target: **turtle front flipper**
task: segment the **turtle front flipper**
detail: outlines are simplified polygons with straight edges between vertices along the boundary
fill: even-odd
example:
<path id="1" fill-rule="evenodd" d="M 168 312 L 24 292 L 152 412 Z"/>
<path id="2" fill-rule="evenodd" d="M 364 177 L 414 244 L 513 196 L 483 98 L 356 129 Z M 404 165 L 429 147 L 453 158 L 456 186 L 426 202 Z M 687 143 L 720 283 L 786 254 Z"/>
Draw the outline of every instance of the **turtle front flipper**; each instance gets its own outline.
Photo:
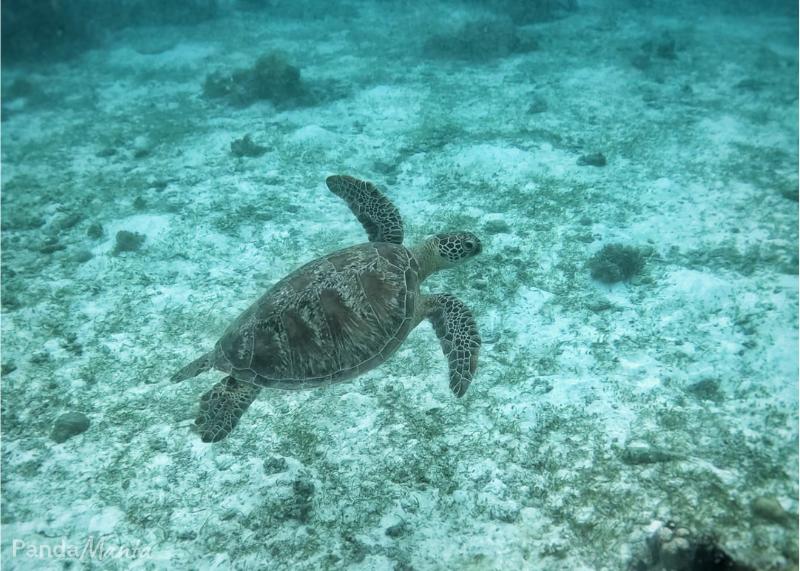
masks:
<path id="1" fill-rule="evenodd" d="M 247 382 L 238 381 L 229 375 L 220 381 L 201 397 L 198 415 L 195 421 L 203 442 L 216 442 L 225 438 L 235 427 L 243 414 L 252 403 L 262 388 Z"/>
<path id="2" fill-rule="evenodd" d="M 208 370 L 213 366 L 214 360 L 214 354 L 213 351 L 196 359 L 176 372 L 170 379 L 171 382 L 175 383 L 192 378 Z"/>
<path id="3" fill-rule="evenodd" d="M 443 351 L 448 360 L 449 367 L 450 387 L 457 397 L 463 396 L 466 392 L 476 371 L 481 340 L 474 318 L 465 304 L 455 297 L 449 294 L 437 294 L 426 298 L 427 317 L 431 322 L 440 342 Z"/>
<path id="4" fill-rule="evenodd" d="M 403 238 L 403 224 L 398 208 L 370 182 L 362 181 L 348 175 L 333 175 L 326 178 L 326 184 L 331 191 L 345 201 L 366 230 L 370 242 L 385 242 L 402 244 Z"/>

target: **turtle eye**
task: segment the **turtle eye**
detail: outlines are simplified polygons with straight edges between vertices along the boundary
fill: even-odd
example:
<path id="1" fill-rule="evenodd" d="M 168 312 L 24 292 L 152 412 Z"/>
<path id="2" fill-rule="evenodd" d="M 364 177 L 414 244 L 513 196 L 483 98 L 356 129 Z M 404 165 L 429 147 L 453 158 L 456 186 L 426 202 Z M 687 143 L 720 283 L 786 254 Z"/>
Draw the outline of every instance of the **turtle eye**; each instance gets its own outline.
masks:
<path id="1" fill-rule="evenodd" d="M 463 244 L 465 249 L 469 251 L 473 250 L 475 246 L 474 242 L 472 240 L 466 239 Z"/>

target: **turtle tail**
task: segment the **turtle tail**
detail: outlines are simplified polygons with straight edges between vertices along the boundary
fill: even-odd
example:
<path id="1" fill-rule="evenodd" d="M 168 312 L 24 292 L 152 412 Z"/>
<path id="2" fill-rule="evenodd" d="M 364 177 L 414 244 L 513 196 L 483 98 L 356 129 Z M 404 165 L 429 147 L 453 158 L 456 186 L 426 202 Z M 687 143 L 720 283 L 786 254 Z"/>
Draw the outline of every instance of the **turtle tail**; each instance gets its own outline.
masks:
<path id="1" fill-rule="evenodd" d="M 171 378 L 171 382 L 176 383 L 192 378 L 208 370 L 212 367 L 214 360 L 214 356 L 213 352 L 210 352 L 193 361 L 175 373 Z"/>

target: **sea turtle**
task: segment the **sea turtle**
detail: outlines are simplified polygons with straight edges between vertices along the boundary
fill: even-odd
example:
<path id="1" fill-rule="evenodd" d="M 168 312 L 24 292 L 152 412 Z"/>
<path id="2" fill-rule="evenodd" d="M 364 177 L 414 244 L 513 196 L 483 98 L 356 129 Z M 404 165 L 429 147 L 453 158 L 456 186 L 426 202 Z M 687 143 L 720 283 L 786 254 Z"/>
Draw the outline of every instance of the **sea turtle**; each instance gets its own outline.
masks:
<path id="1" fill-rule="evenodd" d="M 376 367 L 391 356 L 423 318 L 430 319 L 449 364 L 450 387 L 458 398 L 464 395 L 475 373 L 481 340 L 472 313 L 459 299 L 447 293 L 421 294 L 419 284 L 435 271 L 451 267 L 482 252 L 481 242 L 472 232 L 457 232 L 434 235 L 412 249 L 403 246 L 403 223 L 397 207 L 372 184 L 349 176 L 337 175 L 326 178 L 327 187 L 346 202 L 368 233 L 369 242 L 342 249 L 305 264 L 275 284 L 229 326 L 212 350 L 178 371 L 171 379 L 177 383 L 213 368 L 228 374 L 201 397 L 196 424 L 204 442 L 219 441 L 227 436 L 262 388 L 303 389 L 344 381 Z"/>

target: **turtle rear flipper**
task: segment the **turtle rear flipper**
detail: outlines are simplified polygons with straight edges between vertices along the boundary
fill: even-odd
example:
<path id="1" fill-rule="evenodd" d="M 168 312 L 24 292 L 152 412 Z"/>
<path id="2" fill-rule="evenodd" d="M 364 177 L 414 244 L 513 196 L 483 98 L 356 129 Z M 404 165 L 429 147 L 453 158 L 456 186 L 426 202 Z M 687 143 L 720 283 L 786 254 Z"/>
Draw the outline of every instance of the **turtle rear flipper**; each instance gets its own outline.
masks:
<path id="1" fill-rule="evenodd" d="M 195 421 L 203 442 L 216 442 L 225 438 L 234 428 L 243 414 L 252 403 L 262 388 L 247 382 L 238 381 L 229 375 L 220 381 L 201 397 L 198 415 Z"/>
<path id="2" fill-rule="evenodd" d="M 214 361 L 214 353 L 212 352 L 202 356 L 185 366 L 173 375 L 170 379 L 171 382 L 175 383 L 192 378 L 212 368 Z"/>
<path id="3" fill-rule="evenodd" d="M 370 182 L 363 181 L 347 175 L 333 175 L 326 178 L 326 184 L 331 191 L 345 201 L 366 230 L 370 242 L 386 242 L 398 244 L 403 244 L 403 223 L 397 208 L 393 203 Z"/>
<path id="4" fill-rule="evenodd" d="M 467 306 L 453 295 L 447 294 L 437 294 L 427 298 L 427 315 L 440 341 L 442 349 L 448 360 L 449 368 L 450 388 L 458 398 L 466 393 L 477 367 L 478 357 L 481 341 L 475 320 Z"/>

